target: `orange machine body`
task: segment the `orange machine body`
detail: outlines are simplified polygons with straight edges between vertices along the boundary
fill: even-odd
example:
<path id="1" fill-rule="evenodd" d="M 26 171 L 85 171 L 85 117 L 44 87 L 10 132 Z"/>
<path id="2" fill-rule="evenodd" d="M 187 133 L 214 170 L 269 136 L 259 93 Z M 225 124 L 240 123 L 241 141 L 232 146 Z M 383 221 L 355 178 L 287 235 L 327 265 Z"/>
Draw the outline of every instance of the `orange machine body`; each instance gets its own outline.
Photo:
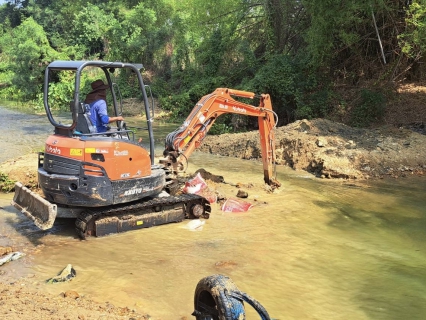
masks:
<path id="1" fill-rule="evenodd" d="M 119 180 L 145 177 L 151 175 L 151 163 L 148 151 L 139 145 L 126 140 L 112 139 L 107 137 L 87 138 L 72 137 L 72 138 L 56 135 L 52 135 L 46 140 L 45 149 L 45 154 L 51 154 L 85 162 L 85 167 L 90 167 L 90 163 L 101 165 L 105 170 L 110 180 L 114 181 Z M 88 174 L 96 175 L 96 171 Z"/>
<path id="2" fill-rule="evenodd" d="M 142 146 L 130 140 L 113 138 L 106 136 L 81 136 L 67 137 L 55 134 L 47 138 L 44 151 L 39 159 L 39 166 L 38 173 L 40 185 L 47 199 L 55 203 L 66 205 L 92 207 L 104 206 L 129 202 L 156 195 L 160 193 L 166 185 L 165 172 L 162 166 L 151 164 L 150 155 Z"/>

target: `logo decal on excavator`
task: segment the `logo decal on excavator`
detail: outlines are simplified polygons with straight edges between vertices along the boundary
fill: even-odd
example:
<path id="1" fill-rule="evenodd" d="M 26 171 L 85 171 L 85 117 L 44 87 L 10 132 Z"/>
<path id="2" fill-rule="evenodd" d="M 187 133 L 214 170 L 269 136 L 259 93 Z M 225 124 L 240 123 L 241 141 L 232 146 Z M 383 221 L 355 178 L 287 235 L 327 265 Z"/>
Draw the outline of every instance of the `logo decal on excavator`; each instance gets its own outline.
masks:
<path id="1" fill-rule="evenodd" d="M 219 104 L 219 108 L 222 109 L 226 109 L 227 111 L 228 107 L 227 105 Z"/>
<path id="2" fill-rule="evenodd" d="M 61 148 L 60 150 L 58 147 L 53 147 L 49 145 L 46 144 L 45 151 L 49 153 L 55 154 L 59 154 L 60 156 L 61 152 Z"/>
<path id="3" fill-rule="evenodd" d="M 126 196 L 138 194 L 142 193 L 143 189 L 141 188 L 133 188 L 135 189 L 131 189 L 124 192 L 124 196 Z"/>
<path id="4" fill-rule="evenodd" d="M 114 150 L 114 156 L 127 156 L 129 154 L 128 150 L 118 151 L 119 150 Z"/>
<path id="5" fill-rule="evenodd" d="M 245 113 L 248 111 L 244 108 L 242 108 L 234 106 L 231 108 L 236 112 Z"/>

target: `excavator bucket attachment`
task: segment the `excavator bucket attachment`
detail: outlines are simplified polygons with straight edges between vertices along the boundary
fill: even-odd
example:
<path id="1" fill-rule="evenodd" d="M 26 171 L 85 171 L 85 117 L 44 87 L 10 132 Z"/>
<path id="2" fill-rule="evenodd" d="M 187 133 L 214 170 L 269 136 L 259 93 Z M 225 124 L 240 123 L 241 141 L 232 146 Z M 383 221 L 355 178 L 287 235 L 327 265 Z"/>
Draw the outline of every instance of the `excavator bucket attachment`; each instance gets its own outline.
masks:
<path id="1" fill-rule="evenodd" d="M 36 193 L 31 191 L 19 182 L 16 182 L 15 187 L 15 194 L 11 204 L 27 217 L 32 220 L 37 227 L 43 230 L 46 230 L 52 227 L 56 218 L 57 212 L 57 205 L 51 203 L 46 200 Z"/>

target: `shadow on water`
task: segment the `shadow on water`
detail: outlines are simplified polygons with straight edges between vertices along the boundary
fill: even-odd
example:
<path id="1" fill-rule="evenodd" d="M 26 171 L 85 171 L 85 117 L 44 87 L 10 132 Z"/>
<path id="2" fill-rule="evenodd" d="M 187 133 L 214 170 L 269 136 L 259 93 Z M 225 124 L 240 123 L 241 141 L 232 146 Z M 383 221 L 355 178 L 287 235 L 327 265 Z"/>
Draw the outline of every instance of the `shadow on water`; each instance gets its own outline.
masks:
<path id="1" fill-rule="evenodd" d="M 63 219 L 59 218 L 55 220 L 53 227 L 47 230 L 41 230 L 35 226 L 33 222 L 20 213 L 11 205 L 9 206 L 3 206 L 2 209 L 6 212 L 11 214 L 3 219 L 3 223 L 7 224 L 8 227 L 14 230 L 21 236 L 25 238 L 31 245 L 35 247 L 44 243 L 45 238 L 50 235 L 54 235 L 58 237 L 58 239 L 68 238 L 73 238 L 77 240 L 80 240 L 77 235 L 75 229 L 75 219 Z"/>

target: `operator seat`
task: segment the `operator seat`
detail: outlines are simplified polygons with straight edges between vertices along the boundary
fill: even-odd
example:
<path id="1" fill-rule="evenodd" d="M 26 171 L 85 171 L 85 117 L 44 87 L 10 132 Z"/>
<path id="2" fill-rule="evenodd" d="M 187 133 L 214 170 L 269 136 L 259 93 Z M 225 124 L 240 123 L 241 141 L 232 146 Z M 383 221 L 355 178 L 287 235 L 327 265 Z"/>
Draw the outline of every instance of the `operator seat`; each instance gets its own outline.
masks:
<path id="1" fill-rule="evenodd" d="M 81 102 L 79 102 L 77 106 L 77 125 L 74 132 L 78 132 L 84 134 L 96 133 L 97 132 L 96 127 L 94 127 L 92 122 L 90 118 L 90 106 Z M 70 103 L 71 112 L 74 106 L 74 101 L 73 99 Z"/>

